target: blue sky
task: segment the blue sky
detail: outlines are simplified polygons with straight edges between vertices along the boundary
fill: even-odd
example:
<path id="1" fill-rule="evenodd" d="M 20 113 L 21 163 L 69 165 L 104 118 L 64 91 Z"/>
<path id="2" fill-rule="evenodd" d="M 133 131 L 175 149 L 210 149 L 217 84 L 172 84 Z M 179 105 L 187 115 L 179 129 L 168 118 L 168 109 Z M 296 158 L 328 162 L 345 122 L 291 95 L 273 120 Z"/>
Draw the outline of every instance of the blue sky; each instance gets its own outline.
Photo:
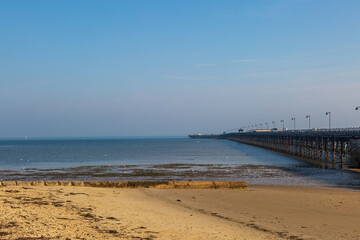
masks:
<path id="1" fill-rule="evenodd" d="M 327 127 L 326 111 L 331 111 L 333 127 L 360 126 L 360 111 L 354 111 L 355 107 L 360 105 L 360 1 L 307 0 L 291 1 L 164 1 L 68 1 L 64 0 L 42 1 L 0 0 L 0 137 L 24 137 L 121 136 L 176 136 L 199 132 L 221 132 L 233 128 L 275 121 L 278 128 L 283 118 L 288 128 L 292 128 L 291 118 L 295 116 L 297 128 L 306 128 L 308 123 L 304 117 L 310 113 L 313 127 Z"/>

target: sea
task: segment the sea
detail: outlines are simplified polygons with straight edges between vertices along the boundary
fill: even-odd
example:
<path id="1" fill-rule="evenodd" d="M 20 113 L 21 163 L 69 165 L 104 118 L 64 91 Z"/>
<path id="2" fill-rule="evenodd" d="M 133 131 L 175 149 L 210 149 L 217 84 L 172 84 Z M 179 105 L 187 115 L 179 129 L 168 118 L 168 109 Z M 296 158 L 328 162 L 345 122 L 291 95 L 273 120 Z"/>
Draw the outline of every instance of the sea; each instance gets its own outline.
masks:
<path id="1" fill-rule="evenodd" d="M 271 151 L 227 140 L 211 139 L 190 139 L 183 137 L 171 137 L 157 138 L 128 138 L 84 139 L 42 139 L 0 140 L 0 181 L 7 181 L 64 180 L 75 181 L 212 181 L 245 181 L 253 185 L 281 185 L 304 186 L 318 186 L 360 189 L 360 174 L 348 170 L 344 170 L 324 168 L 313 164 Z"/>

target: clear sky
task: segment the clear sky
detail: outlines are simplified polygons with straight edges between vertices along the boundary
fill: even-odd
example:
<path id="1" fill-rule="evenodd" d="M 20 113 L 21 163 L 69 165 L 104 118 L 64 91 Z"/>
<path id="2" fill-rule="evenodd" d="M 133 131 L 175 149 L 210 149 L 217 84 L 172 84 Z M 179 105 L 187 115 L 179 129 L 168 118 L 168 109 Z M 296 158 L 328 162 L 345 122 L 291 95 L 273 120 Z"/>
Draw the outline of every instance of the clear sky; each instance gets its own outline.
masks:
<path id="1" fill-rule="evenodd" d="M 242 1 L 218 0 L 130 1 L 52 0 L 2 0 L 0 4 L 0 137 L 51 137 L 124 136 L 176 136 L 191 133 L 221 132 L 233 128 L 275 121 L 278 128 L 282 118 L 288 128 L 294 127 L 291 118 L 295 117 L 297 128 L 306 128 L 308 123 L 305 116 L 311 114 L 312 127 L 326 128 L 328 119 L 324 112 L 331 111 L 333 127 L 360 126 L 360 111 L 354 111 L 360 103 L 360 1 L 324 0 Z"/>

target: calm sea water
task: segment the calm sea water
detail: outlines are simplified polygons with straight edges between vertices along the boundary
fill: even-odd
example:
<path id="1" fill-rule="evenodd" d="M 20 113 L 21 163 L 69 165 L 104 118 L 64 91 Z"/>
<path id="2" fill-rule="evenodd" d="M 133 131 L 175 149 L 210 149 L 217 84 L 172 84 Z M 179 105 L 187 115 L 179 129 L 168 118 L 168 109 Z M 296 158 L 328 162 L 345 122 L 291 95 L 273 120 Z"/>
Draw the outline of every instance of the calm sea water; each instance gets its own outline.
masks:
<path id="1" fill-rule="evenodd" d="M 158 138 L 154 139 L 68 139 L 46 140 L 0 140 L 0 179 L 5 180 L 114 180 L 193 180 L 246 181 L 251 184 L 307 185 L 322 186 L 338 186 L 360 188 L 360 174 L 345 171 L 330 169 L 323 169 L 306 162 L 255 147 L 226 140 L 174 138 Z"/>

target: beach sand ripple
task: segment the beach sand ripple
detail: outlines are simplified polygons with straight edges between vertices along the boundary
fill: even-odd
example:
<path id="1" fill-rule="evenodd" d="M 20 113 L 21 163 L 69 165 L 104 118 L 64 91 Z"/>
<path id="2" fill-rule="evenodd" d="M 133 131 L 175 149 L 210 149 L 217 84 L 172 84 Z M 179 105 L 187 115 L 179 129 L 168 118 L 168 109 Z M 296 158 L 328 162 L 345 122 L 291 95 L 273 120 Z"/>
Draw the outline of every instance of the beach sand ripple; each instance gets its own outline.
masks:
<path id="1" fill-rule="evenodd" d="M 165 189 L 143 188 L 110 188 L 75 186 L 13 186 L 0 186 L 0 239 L 22 240 L 27 239 L 149 239 L 245 239 L 249 240 L 256 239 L 360 239 L 359 221 L 360 217 L 360 191 L 326 188 L 296 187 L 288 186 L 250 186 L 248 191 L 242 191 L 231 189 Z"/>

